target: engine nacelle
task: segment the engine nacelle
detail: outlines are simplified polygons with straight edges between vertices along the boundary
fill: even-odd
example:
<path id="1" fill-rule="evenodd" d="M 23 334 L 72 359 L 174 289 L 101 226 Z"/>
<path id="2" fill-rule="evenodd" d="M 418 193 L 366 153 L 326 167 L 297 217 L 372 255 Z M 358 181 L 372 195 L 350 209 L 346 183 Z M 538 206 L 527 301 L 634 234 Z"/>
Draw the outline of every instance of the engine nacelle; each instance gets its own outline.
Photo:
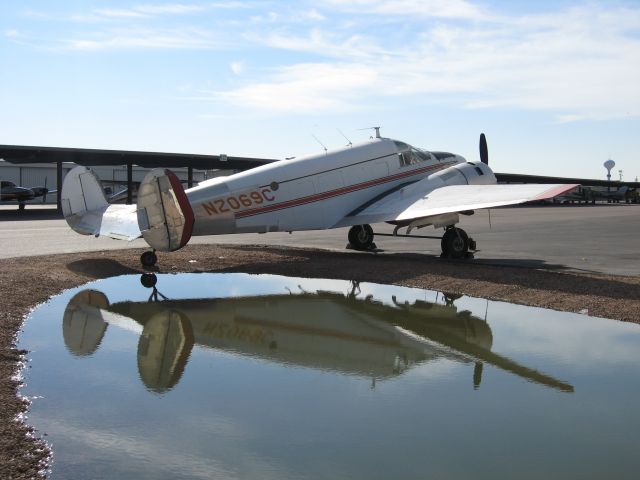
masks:
<path id="1" fill-rule="evenodd" d="M 430 178 L 437 178 L 447 185 L 466 185 L 495 184 L 496 180 L 495 176 L 490 168 L 485 163 L 475 163 L 467 162 L 457 164 L 447 168 L 430 176 Z"/>

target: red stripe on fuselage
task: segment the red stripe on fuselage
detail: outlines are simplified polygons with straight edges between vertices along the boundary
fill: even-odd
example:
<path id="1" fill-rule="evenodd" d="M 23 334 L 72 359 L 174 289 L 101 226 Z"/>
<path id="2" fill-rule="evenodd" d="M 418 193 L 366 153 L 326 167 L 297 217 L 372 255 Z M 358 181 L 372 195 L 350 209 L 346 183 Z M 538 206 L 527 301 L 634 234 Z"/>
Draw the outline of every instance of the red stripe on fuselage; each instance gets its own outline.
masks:
<path id="1" fill-rule="evenodd" d="M 448 162 L 443 164 L 436 164 L 418 169 L 412 170 L 349 186 L 321 193 L 282 202 L 258 208 L 243 211 L 235 214 L 235 218 L 244 218 L 270 212 L 294 207 L 342 195 L 399 179 L 411 176 L 433 170 L 440 170 L 455 164 L 457 162 Z"/>

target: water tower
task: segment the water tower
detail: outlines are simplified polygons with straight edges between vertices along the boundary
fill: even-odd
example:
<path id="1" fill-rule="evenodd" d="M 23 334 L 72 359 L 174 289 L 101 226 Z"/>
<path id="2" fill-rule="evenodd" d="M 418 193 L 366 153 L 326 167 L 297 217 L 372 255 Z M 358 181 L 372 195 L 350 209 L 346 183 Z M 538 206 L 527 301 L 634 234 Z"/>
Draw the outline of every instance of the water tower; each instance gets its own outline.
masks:
<path id="1" fill-rule="evenodd" d="M 605 169 L 607 169 L 607 177 L 608 183 L 607 192 L 610 193 L 610 189 L 611 185 L 610 184 L 611 175 L 611 171 L 615 166 L 615 162 L 611 159 L 607 159 L 609 160 L 605 161 L 603 165 L 604 165 Z"/>

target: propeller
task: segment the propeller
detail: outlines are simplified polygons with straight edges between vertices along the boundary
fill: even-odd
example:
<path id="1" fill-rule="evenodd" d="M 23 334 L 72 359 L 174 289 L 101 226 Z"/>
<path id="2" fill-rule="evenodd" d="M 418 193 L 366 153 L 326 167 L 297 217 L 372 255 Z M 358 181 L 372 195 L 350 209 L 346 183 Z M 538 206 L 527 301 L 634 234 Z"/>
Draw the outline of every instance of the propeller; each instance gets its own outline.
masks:
<path id="1" fill-rule="evenodd" d="M 46 203 L 47 195 L 48 191 L 47 187 L 47 183 L 48 177 L 45 177 L 44 188 L 42 199 L 42 204 Z"/>
<path id="2" fill-rule="evenodd" d="M 487 165 L 488 165 L 488 150 L 486 138 L 484 133 L 481 133 L 480 136 L 479 144 L 480 158 L 481 162 Z"/>

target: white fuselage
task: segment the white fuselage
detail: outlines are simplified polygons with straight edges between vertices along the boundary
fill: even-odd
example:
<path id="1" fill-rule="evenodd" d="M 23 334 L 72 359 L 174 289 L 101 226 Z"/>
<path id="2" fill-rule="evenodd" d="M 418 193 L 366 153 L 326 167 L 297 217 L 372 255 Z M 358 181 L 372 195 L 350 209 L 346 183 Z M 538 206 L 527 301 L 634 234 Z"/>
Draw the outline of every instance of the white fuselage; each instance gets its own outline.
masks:
<path id="1" fill-rule="evenodd" d="M 376 138 L 364 143 L 320 154 L 276 162 L 229 176 L 205 181 L 186 192 L 195 216 L 194 235 L 327 229 L 335 226 L 339 221 L 344 227 L 346 217 L 357 209 L 395 188 L 433 176 L 433 188 L 454 184 L 479 183 L 495 183 L 495 178 L 488 166 L 481 164 L 468 165 L 462 156 L 418 151 L 406 144 L 385 138 Z M 474 168 L 481 168 L 487 175 L 474 180 L 471 176 L 476 175 Z"/>

